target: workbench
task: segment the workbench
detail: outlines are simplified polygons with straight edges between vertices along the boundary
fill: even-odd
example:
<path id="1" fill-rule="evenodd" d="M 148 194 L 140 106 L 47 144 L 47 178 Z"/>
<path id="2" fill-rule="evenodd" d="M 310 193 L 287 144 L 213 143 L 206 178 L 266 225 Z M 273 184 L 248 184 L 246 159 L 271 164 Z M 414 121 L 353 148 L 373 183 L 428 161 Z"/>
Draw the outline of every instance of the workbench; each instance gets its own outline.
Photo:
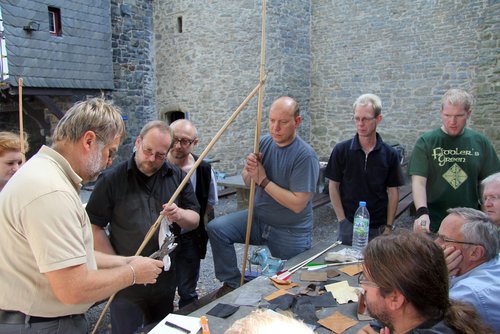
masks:
<path id="1" fill-rule="evenodd" d="M 238 297 L 243 294 L 254 294 L 258 295 L 262 298 L 278 290 L 271 282 L 269 278 L 264 276 L 260 276 L 255 279 L 245 284 L 239 288 L 215 300 L 201 308 L 189 314 L 189 316 L 198 317 L 206 314 L 212 334 L 222 334 L 237 320 L 244 317 L 259 307 L 240 306 L 237 312 L 225 319 L 207 315 L 207 312 L 220 303 L 227 304 L 233 304 Z M 352 319 L 357 320 L 357 303 L 348 303 L 329 308 L 319 309 L 316 313 L 319 319 L 325 318 L 337 311 Z M 320 242 L 308 251 L 302 253 L 286 262 L 285 269 L 290 268 L 316 254 L 334 242 Z M 332 279 L 334 281 L 340 281 L 347 280 L 350 286 L 358 286 L 357 279 L 357 275 L 352 277 L 346 274 L 341 272 L 341 275 Z M 289 290 L 295 292 L 313 282 L 302 282 L 299 280 L 301 269 L 293 274 L 292 279 L 293 282 L 300 284 L 300 287 Z M 346 330 L 344 333 L 351 334 L 356 332 L 367 324 L 367 321 L 359 321 L 356 325 Z M 315 332 L 322 334 L 332 333 L 331 331 L 323 327 L 318 327 Z M 315 264 L 324 262 L 325 253 L 314 260 Z M 338 251 L 346 246 L 338 246 L 330 251 Z M 260 306 L 268 303 L 261 299 Z M 332 268 L 338 269 L 342 268 L 342 266 Z"/>

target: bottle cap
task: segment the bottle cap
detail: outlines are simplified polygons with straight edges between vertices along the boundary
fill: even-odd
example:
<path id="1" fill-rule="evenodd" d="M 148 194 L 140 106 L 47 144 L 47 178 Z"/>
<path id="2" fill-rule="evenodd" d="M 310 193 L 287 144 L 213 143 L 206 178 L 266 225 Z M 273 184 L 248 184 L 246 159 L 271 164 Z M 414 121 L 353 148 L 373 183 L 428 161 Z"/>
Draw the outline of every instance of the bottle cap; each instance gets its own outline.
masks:
<path id="1" fill-rule="evenodd" d="M 359 204 L 359 206 L 366 206 L 366 202 L 364 201 L 360 201 Z"/>

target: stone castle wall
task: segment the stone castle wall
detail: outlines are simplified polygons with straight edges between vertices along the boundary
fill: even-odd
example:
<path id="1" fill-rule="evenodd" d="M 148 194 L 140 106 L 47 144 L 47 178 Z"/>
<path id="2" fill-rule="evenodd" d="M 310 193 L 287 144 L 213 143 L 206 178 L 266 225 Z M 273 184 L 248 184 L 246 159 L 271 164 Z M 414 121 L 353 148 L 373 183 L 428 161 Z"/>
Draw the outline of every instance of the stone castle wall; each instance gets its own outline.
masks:
<path id="1" fill-rule="evenodd" d="M 335 144 L 355 134 L 354 124 L 351 120 L 353 101 L 362 93 L 373 92 L 382 98 L 384 118 L 378 129 L 384 139 L 390 142 L 400 142 L 409 152 L 420 134 L 441 124 L 439 113 L 441 96 L 448 88 L 463 88 L 473 93 L 478 99 L 470 124 L 476 130 L 487 132 L 499 151 L 500 141 L 498 128 L 500 117 L 498 109 L 499 10 L 500 6 L 490 1 L 428 1 L 328 2 L 312 0 L 312 77 L 311 114 L 313 118 L 312 143 L 320 156 L 327 157 Z"/>
<path id="2" fill-rule="evenodd" d="M 112 39 L 114 82 L 115 89 L 112 94 L 113 101 L 122 109 L 128 137 L 120 147 L 118 160 L 127 159 L 131 154 L 135 138 L 144 124 L 151 120 L 157 119 L 155 104 L 154 55 L 153 8 L 153 3 L 149 0 L 111 0 Z"/>
<path id="3" fill-rule="evenodd" d="M 312 145 L 322 160 L 327 159 L 334 145 L 356 133 L 351 119 L 353 102 L 361 93 L 372 92 L 382 97 L 384 118 L 378 129 L 385 141 L 402 144 L 409 153 L 420 133 L 440 126 L 439 105 L 442 94 L 451 87 L 461 87 L 475 94 L 476 102 L 470 126 L 487 134 L 500 151 L 499 74 L 499 37 L 500 3 L 488 0 L 468 1 L 449 0 L 439 1 L 424 0 L 363 2 L 310 0 L 269 0 L 267 4 L 267 23 L 265 68 L 268 75 L 263 102 L 262 133 L 266 133 L 266 123 L 269 106 L 276 97 L 284 94 L 295 96 L 300 102 L 304 122 L 300 128 L 300 135 Z M 184 112 L 198 128 L 200 133 L 199 154 L 259 81 L 262 1 L 248 0 L 221 1 L 165 0 L 112 0 L 116 101 L 126 110 L 128 134 L 134 136 L 146 121 L 176 111 Z M 257 101 L 255 96 L 209 154 L 209 158 L 222 159 L 214 167 L 229 174 L 238 173 L 243 165 L 245 156 L 253 150 Z"/>
<path id="4" fill-rule="evenodd" d="M 258 83 L 261 45 L 261 19 L 262 9 L 260 1 L 179 1 L 155 1 L 155 8 L 157 107 L 160 114 L 176 110 L 186 113 L 198 129 L 200 134 L 199 154 Z M 293 95 L 300 101 L 304 123 L 301 127 L 301 135 L 309 141 L 311 127 L 309 106 L 310 84 L 310 10 L 309 1 L 296 0 L 292 1 L 268 1 L 265 68 L 268 76 L 263 99 L 263 109 L 262 134 L 267 132 L 267 112 L 273 100 L 282 95 Z M 257 96 L 255 96 L 222 136 L 208 156 L 222 161 L 213 167 L 231 174 L 238 173 L 243 166 L 246 155 L 253 151 L 257 109 Z M 182 20 L 182 33 L 178 28 Z"/>

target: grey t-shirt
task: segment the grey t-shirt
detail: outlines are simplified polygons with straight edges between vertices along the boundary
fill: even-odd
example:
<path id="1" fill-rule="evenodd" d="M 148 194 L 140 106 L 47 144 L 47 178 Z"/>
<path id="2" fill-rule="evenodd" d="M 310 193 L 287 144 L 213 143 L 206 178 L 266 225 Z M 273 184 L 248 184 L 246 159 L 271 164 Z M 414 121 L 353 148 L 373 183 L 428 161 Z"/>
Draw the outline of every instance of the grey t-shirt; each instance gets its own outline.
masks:
<path id="1" fill-rule="evenodd" d="M 319 175 L 319 161 L 313 149 L 298 136 L 294 139 L 292 143 L 285 147 L 280 147 L 274 142 L 270 136 L 263 136 L 260 141 L 260 150 L 262 154 L 262 162 L 268 179 L 281 187 L 294 192 L 315 192 Z M 285 207 L 280 204 L 259 187 L 257 187 L 255 198 L 254 216 L 261 222 L 280 228 L 284 228 L 299 232 L 305 232 L 312 231 L 313 223 L 313 213 L 311 199 L 304 209 L 300 213 L 296 213 Z"/>

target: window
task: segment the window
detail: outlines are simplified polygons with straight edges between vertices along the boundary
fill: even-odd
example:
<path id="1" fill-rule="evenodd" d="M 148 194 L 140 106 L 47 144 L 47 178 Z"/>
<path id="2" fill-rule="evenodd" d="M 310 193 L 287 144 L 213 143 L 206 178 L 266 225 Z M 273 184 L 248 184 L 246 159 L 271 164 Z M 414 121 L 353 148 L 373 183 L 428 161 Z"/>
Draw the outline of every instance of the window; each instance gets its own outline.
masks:
<path id="1" fill-rule="evenodd" d="M 52 7 L 48 7 L 49 23 L 49 30 L 51 34 L 56 36 L 60 36 L 62 35 L 61 16 L 61 12 L 59 8 Z"/>
<path id="2" fill-rule="evenodd" d="M 169 111 L 161 114 L 161 119 L 165 121 L 169 124 L 179 119 L 187 119 L 187 113 L 185 113 L 181 111 Z"/>
<path id="3" fill-rule="evenodd" d="M 177 17 L 177 29 L 178 33 L 182 33 L 183 31 L 183 21 L 182 16 L 178 16 L 180 17 Z"/>

